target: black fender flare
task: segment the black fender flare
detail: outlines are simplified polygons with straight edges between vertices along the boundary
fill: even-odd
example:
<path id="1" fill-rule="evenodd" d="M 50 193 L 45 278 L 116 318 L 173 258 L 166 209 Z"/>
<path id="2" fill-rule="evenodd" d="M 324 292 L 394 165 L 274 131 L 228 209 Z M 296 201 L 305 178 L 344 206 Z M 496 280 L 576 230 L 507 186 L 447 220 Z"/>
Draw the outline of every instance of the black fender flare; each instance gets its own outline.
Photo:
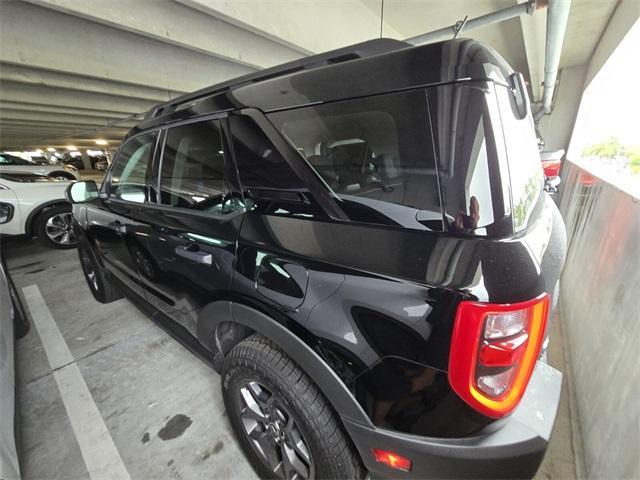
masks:
<path id="1" fill-rule="evenodd" d="M 314 382 L 336 411 L 343 419 L 369 427 L 374 428 L 371 420 L 340 378 L 313 349 L 291 331 L 267 315 L 253 308 L 243 304 L 232 302 L 216 302 L 204 308 L 200 315 L 198 323 L 198 337 L 201 343 L 215 353 L 218 349 L 216 337 L 216 331 L 219 325 L 225 322 L 229 322 L 246 327 L 268 338 L 285 351 Z"/>

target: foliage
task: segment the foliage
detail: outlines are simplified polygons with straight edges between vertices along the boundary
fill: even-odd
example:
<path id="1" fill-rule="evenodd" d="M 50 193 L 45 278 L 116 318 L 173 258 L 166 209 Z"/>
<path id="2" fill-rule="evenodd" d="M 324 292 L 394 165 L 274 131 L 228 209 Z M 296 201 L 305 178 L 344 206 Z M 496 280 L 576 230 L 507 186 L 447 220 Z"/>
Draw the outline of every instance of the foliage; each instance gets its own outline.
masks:
<path id="1" fill-rule="evenodd" d="M 584 149 L 583 156 L 595 156 L 603 158 L 614 158 L 625 154 L 625 148 L 616 137 L 610 137 L 610 138 L 600 143 L 591 146 Z"/>
<path id="2" fill-rule="evenodd" d="M 611 137 L 600 143 L 589 146 L 583 150 L 583 156 L 592 156 L 613 159 L 619 157 L 624 157 L 628 159 L 631 172 L 635 174 L 640 174 L 640 146 L 634 146 L 624 145 L 615 137 Z"/>

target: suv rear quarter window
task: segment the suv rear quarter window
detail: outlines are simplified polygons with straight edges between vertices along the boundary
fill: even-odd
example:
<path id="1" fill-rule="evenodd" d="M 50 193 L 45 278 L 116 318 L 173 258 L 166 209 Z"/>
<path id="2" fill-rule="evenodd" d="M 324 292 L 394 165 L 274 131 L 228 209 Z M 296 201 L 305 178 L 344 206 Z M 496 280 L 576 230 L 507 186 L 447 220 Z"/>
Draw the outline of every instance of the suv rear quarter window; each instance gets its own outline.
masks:
<path id="1" fill-rule="evenodd" d="M 508 170 L 498 108 L 492 83 L 479 82 L 474 84 L 442 86 L 429 89 L 430 110 L 438 159 L 438 169 L 447 225 L 450 232 L 468 235 L 493 236 L 508 235 L 512 230 L 510 207 Z"/>
<path id="2" fill-rule="evenodd" d="M 272 113 L 267 116 L 338 198 L 342 209 L 352 221 L 420 229 L 442 230 L 442 215 L 434 153 L 430 130 L 426 93 L 419 90 L 337 102 Z"/>
<path id="3" fill-rule="evenodd" d="M 496 85 L 496 91 L 504 133 L 504 138 L 508 161 L 511 190 L 514 229 L 517 233 L 525 228 L 533 214 L 543 191 L 544 176 L 532 117 L 530 113 L 521 119 L 516 112 L 514 95 L 505 87 Z"/>

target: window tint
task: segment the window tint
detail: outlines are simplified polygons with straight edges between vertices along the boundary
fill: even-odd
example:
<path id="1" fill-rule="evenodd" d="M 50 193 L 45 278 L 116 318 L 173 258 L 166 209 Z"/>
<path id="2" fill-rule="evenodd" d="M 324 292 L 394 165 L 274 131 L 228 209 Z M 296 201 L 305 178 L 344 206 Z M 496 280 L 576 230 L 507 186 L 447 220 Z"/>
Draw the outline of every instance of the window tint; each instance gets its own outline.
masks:
<path id="1" fill-rule="evenodd" d="M 160 202 L 165 205 L 211 212 L 221 213 L 225 198 L 225 163 L 219 121 L 213 120 L 175 127 L 168 130 L 162 160 L 162 165 L 160 179 Z"/>
<path id="2" fill-rule="evenodd" d="M 152 183 L 146 180 L 151 171 L 151 167 L 156 137 L 155 132 L 131 138 L 125 145 L 116 158 L 111 174 L 110 185 L 110 196 L 132 202 L 142 203 L 155 200 L 149 197 Z"/>
<path id="3" fill-rule="evenodd" d="M 298 177 L 291 167 L 257 124 L 249 117 L 234 114 L 230 119 L 236 163 L 245 195 L 250 201 L 246 209 L 269 214 L 295 216 L 306 218 L 322 216 L 322 212 L 317 205 L 308 190 L 308 186 Z"/>
<path id="4" fill-rule="evenodd" d="M 342 201 L 340 205 L 351 220 L 421 229 L 442 230 L 442 218 L 433 146 L 430 131 L 426 95 L 425 91 L 414 91 L 340 102 L 274 113 L 268 117 L 323 179 L 326 184 Z"/>
<path id="5" fill-rule="evenodd" d="M 230 116 L 230 123 L 233 136 L 236 161 L 243 187 L 247 189 L 269 189 L 284 190 L 298 189 L 304 186 L 288 164 L 264 133 L 251 118 L 244 116 Z"/>

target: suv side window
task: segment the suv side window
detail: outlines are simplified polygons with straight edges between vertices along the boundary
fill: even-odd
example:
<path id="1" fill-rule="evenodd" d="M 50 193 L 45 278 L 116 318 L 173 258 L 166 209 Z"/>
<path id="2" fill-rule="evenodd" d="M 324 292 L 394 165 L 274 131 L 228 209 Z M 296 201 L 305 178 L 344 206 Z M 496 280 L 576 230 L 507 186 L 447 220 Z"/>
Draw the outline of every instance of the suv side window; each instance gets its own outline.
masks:
<path id="1" fill-rule="evenodd" d="M 160 203 L 168 206 L 217 213 L 225 213 L 232 206 L 226 201 L 225 170 L 224 154 L 219 120 L 209 120 L 170 128 L 168 130 L 162 158 L 160 177 Z"/>
<path id="2" fill-rule="evenodd" d="M 233 140 L 233 145 L 237 167 L 245 196 L 248 201 L 247 210 L 268 214 L 308 218 L 322 216 L 322 213 L 309 192 L 306 184 L 301 180 L 278 150 L 253 119 L 242 115 L 233 115 L 229 117 Z"/>
<path id="3" fill-rule="evenodd" d="M 148 177 L 151 173 L 151 167 L 156 139 L 156 132 L 137 136 L 129 140 L 122 149 L 115 160 L 110 176 L 110 196 L 114 198 L 139 203 L 154 201 L 150 196 L 151 189 Z"/>
<path id="4" fill-rule="evenodd" d="M 330 103 L 268 114 L 268 117 L 321 177 L 329 188 L 341 199 L 340 206 L 351 221 L 442 231 L 443 223 L 434 150 L 429 123 L 426 91 L 419 90 Z"/>

